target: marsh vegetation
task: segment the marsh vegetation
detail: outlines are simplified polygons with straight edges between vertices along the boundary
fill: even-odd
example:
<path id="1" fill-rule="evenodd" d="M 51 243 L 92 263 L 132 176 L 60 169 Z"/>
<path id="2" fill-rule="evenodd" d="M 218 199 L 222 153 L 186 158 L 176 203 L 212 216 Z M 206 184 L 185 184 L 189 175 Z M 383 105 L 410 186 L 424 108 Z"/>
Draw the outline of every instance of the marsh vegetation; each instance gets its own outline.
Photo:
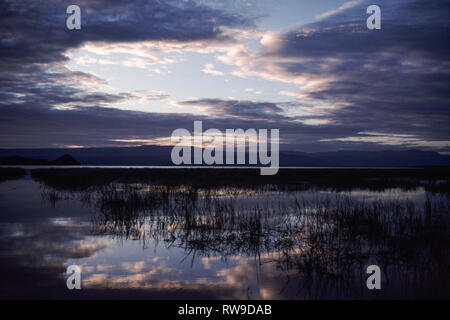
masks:
<path id="1" fill-rule="evenodd" d="M 428 169 L 381 170 L 365 169 L 282 170 L 276 177 L 259 177 L 256 170 L 225 170 L 185 169 L 163 170 L 54 169 L 33 171 L 32 176 L 43 184 L 43 196 L 54 205 L 58 200 L 77 199 L 94 207 L 96 213 L 91 219 L 92 235 L 112 237 L 118 241 L 138 241 L 144 250 L 156 243 L 163 244 L 169 250 L 173 247 L 184 251 L 183 261 L 214 257 L 224 261 L 238 257 L 253 258 L 258 269 L 269 263 L 286 283 L 282 290 L 288 290 L 288 298 L 446 298 L 450 289 L 449 273 L 450 257 L 448 245 L 450 241 L 450 202 L 448 196 L 448 171 Z M 365 286 L 365 266 L 376 263 L 383 271 L 383 291 L 370 293 Z"/>

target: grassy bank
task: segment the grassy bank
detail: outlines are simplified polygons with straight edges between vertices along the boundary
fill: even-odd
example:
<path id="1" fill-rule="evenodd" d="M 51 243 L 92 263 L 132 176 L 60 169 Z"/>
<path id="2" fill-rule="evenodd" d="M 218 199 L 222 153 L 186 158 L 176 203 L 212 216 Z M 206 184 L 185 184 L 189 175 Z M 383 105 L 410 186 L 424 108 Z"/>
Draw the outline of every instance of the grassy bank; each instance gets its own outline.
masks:
<path id="1" fill-rule="evenodd" d="M 450 189 L 449 181 L 450 175 L 450 168 L 372 169 L 290 169 L 282 168 L 276 176 L 261 176 L 258 169 L 211 169 L 207 168 L 141 169 L 75 168 L 62 168 L 60 169 L 36 169 L 31 172 L 34 179 L 54 188 L 70 190 L 81 190 L 89 187 L 105 185 L 114 182 L 155 184 L 172 186 L 187 185 L 196 188 L 217 188 L 224 187 L 257 188 L 263 186 L 271 186 L 279 190 L 303 190 L 313 187 L 341 190 L 361 189 L 380 190 L 393 188 L 412 189 L 423 187 L 429 191 L 449 193 Z"/>

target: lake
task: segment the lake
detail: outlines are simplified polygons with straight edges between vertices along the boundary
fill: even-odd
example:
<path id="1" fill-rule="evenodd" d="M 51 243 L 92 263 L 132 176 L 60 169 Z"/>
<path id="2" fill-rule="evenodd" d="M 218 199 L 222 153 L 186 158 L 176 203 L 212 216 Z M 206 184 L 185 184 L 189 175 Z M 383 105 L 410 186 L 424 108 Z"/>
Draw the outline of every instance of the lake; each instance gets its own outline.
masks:
<path id="1" fill-rule="evenodd" d="M 212 299 L 338 299 L 447 298 L 450 291 L 449 274 L 450 207 L 447 171 L 414 169 L 311 169 L 281 170 L 279 177 L 255 177 L 251 169 L 218 170 L 214 169 L 106 169 L 70 168 L 30 170 L 31 174 L 0 181 L 0 260 L 2 275 L 0 279 L 0 294 L 2 298 L 76 299 L 83 298 Z M 81 267 L 82 290 L 68 290 L 66 286 L 66 268 L 76 264 Z M 382 271 L 382 290 L 368 290 L 366 284 L 368 265 L 378 265 Z"/>

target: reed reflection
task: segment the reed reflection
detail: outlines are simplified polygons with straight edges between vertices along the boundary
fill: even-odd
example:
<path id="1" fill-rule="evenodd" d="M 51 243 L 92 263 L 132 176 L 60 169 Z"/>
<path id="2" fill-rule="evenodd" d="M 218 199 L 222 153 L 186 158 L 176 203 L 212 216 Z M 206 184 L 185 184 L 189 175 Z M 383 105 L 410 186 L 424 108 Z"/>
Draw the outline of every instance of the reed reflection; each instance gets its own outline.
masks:
<path id="1" fill-rule="evenodd" d="M 296 298 L 315 299 L 319 298 L 410 297 L 443 297 L 449 287 L 445 276 L 448 271 L 448 248 L 443 244 L 449 241 L 448 216 L 449 206 L 448 197 L 419 190 L 411 191 L 415 198 L 398 197 L 398 190 L 385 191 L 382 197 L 366 197 L 359 192 L 355 194 L 326 191 L 278 191 L 268 187 L 247 189 L 230 188 L 204 189 L 191 186 L 170 186 L 164 185 L 112 183 L 90 190 L 89 203 L 97 210 L 91 221 L 94 235 L 112 237 L 120 242 L 137 241 L 150 252 L 154 246 L 163 245 L 165 252 L 176 251 L 182 254 L 178 265 L 159 265 L 155 261 L 143 270 L 136 269 L 134 274 L 112 276 L 107 273 L 94 273 L 84 282 L 88 287 L 105 285 L 116 288 L 165 289 L 188 288 L 194 290 L 215 290 L 229 293 L 224 297 L 245 298 Z M 372 263 L 378 263 L 384 272 L 382 293 L 368 292 L 365 286 L 366 266 Z M 204 277 L 190 278 L 188 270 L 199 263 L 203 264 Z M 207 272 L 204 262 L 212 259 L 213 272 Z M 83 192 L 71 192 L 73 196 L 87 201 Z M 417 200 L 417 192 L 425 197 L 421 201 Z M 175 272 L 183 275 L 174 278 Z"/>

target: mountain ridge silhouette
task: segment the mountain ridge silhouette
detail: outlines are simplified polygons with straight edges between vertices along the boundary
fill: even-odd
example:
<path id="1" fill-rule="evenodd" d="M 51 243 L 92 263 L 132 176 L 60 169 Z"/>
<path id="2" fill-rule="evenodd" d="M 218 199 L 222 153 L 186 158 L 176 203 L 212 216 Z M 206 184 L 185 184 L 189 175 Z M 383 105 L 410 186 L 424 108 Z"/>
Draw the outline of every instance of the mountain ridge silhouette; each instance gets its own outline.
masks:
<path id="1" fill-rule="evenodd" d="M 170 158 L 172 146 L 139 146 L 136 147 L 79 148 L 75 149 L 65 148 L 25 149 L 0 149 L 0 158 L 20 157 L 29 159 L 31 164 L 47 164 L 53 161 L 52 165 L 88 165 L 161 166 L 169 166 L 173 165 Z M 317 167 L 386 167 L 431 166 L 450 166 L 450 156 L 431 151 L 413 150 L 396 151 L 392 150 L 378 151 L 341 151 L 309 153 L 294 151 L 280 151 L 280 167 L 286 167 L 292 166 Z M 67 158 L 57 161 L 61 157 L 66 155 L 72 159 Z M 16 164 L 23 164 L 27 161 L 22 159 L 22 163 Z"/>

